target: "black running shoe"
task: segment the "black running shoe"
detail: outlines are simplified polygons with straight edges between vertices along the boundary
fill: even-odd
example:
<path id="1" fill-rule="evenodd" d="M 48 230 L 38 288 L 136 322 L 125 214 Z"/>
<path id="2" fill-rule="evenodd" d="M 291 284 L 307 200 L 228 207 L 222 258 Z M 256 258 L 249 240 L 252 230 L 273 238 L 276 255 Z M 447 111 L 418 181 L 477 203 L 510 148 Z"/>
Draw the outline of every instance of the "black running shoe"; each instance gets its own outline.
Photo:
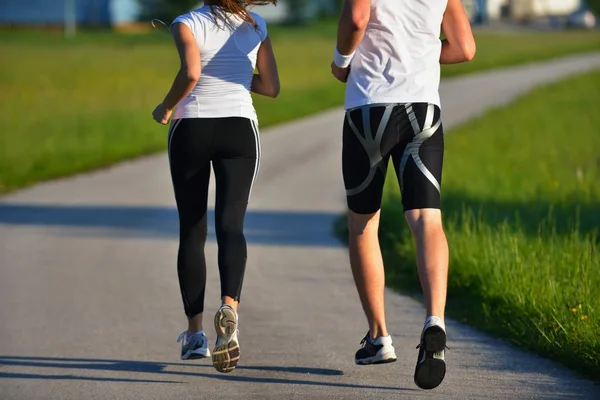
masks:
<path id="1" fill-rule="evenodd" d="M 396 361 L 396 357 L 395 350 L 393 346 L 391 336 L 379 337 L 374 341 L 370 338 L 370 334 L 368 332 L 361 342 L 362 348 L 356 352 L 355 359 L 355 363 L 359 365 L 382 364 Z"/>
<path id="2" fill-rule="evenodd" d="M 444 358 L 444 353 L 446 346 L 446 333 L 443 324 L 439 318 L 434 317 L 429 319 L 423 330 L 420 344 L 416 347 L 419 349 L 419 353 L 414 376 L 414 381 L 417 386 L 422 389 L 433 389 L 441 384 L 445 376 L 446 370 L 446 366 Z"/>

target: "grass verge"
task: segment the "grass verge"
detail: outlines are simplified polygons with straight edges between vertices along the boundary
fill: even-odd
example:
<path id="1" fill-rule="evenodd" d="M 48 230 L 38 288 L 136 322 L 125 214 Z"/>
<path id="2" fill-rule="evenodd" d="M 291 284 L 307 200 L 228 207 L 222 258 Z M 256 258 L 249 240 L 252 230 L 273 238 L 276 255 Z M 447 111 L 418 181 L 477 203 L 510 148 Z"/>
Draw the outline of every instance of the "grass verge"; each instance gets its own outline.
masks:
<path id="1" fill-rule="evenodd" d="M 596 380 L 600 377 L 600 258 L 598 252 L 598 228 L 600 224 L 600 136 L 598 132 L 600 121 L 597 105 L 600 100 L 600 70 L 538 89 L 505 108 L 493 110 L 486 115 L 455 129 L 447 136 L 443 195 L 444 221 L 451 252 L 447 311 L 450 316 L 525 348 L 556 360 Z M 394 177 L 386 182 L 380 234 L 389 286 L 412 293 L 420 289 L 416 268 L 414 244 L 403 218 L 398 187 Z M 344 218 L 337 225 L 338 233 L 345 232 Z"/>
<path id="2" fill-rule="evenodd" d="M 169 38 L 157 34 L 141 35 L 122 35 L 98 32 L 83 32 L 73 40 L 65 40 L 62 36 L 32 32 L 0 32 L 0 51 L 9 62 L 0 63 L 0 105 L 6 116 L 0 122 L 0 194 L 40 181 L 103 166 L 125 159 L 162 150 L 166 148 L 166 129 L 152 122 L 150 113 L 168 89 L 178 65 L 176 51 Z M 335 36 L 335 23 L 328 21 L 307 29 L 273 27 L 270 31 L 278 58 L 283 89 L 280 97 L 276 100 L 254 97 L 262 127 L 307 115 L 342 104 L 344 87 L 330 77 L 329 64 Z M 600 48 L 600 32 L 562 32 L 512 35 L 478 34 L 479 52 L 475 62 L 461 67 L 452 66 L 442 69 L 445 76 L 545 59 Z"/>

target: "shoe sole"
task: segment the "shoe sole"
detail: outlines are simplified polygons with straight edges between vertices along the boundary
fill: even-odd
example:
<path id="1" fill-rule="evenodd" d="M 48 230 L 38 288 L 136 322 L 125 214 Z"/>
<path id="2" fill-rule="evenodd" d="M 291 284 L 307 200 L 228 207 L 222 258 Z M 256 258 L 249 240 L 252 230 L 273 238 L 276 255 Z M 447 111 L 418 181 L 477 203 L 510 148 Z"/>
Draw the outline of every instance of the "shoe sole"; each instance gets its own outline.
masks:
<path id="1" fill-rule="evenodd" d="M 377 357 L 373 357 L 369 359 L 357 360 L 355 360 L 356 365 L 374 365 L 392 363 L 397 361 L 397 357 L 395 355 L 391 355 L 387 352 L 381 359 L 377 359 Z"/>
<path id="2" fill-rule="evenodd" d="M 386 360 L 370 361 L 356 361 L 356 365 L 366 366 L 367 365 L 375 365 L 392 363 L 397 361 L 397 359 L 384 359 Z"/>
<path id="3" fill-rule="evenodd" d="M 446 345 L 446 335 L 443 329 L 436 326 L 428 328 L 424 333 L 422 344 L 425 355 L 425 360 L 417 363 L 414 378 L 415 383 L 419 388 L 427 390 L 433 389 L 439 386 L 442 382 L 446 373 L 446 366 L 445 361 L 434 357 L 435 353 L 443 352 Z"/>
<path id="4" fill-rule="evenodd" d="M 233 338 L 237 329 L 237 318 L 233 310 L 225 308 L 218 311 L 215 316 L 214 323 L 217 336 L 217 344 L 212 353 L 212 359 L 214 368 L 219 372 L 226 373 L 233 371 L 237 366 L 240 356 L 239 344 Z"/>
<path id="5" fill-rule="evenodd" d="M 185 353 L 181 358 L 183 360 L 195 360 L 202 359 L 210 357 L 210 353 L 207 348 L 207 350 L 206 354 L 201 353 L 189 352 Z"/>

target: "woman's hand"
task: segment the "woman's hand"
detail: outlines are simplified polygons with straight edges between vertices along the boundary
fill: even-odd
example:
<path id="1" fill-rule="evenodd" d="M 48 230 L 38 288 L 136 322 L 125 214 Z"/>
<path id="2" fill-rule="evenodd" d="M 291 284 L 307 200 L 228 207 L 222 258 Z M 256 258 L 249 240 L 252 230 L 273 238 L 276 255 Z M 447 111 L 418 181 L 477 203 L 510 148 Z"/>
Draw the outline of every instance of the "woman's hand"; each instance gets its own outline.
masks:
<path id="1" fill-rule="evenodd" d="M 331 65 L 331 69 L 332 73 L 336 79 L 343 83 L 346 83 L 350 72 L 350 68 L 341 68 L 336 65 L 334 61 Z"/>
<path id="2" fill-rule="evenodd" d="M 152 114 L 155 121 L 163 125 L 167 125 L 168 124 L 171 117 L 172 111 L 165 108 L 165 107 L 161 102 L 155 109 Z"/>

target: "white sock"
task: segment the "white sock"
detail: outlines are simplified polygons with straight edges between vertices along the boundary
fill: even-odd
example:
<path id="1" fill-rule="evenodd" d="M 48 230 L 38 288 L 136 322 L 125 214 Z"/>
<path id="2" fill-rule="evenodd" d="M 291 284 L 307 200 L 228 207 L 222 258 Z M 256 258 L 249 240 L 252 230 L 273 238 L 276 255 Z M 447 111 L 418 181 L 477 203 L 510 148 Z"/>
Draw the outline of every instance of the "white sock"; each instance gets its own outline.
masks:
<path id="1" fill-rule="evenodd" d="M 368 338 L 369 342 L 374 345 L 379 343 L 380 344 L 384 343 L 391 342 L 391 337 L 389 334 L 386 336 L 379 336 L 375 339 L 372 339 L 369 333 Z"/>
<path id="2" fill-rule="evenodd" d="M 445 324 L 442 319 L 436 316 L 429 316 L 426 321 L 424 326 L 424 330 L 432 326 L 436 326 L 441 327 L 444 331 L 446 330 L 445 325 Z"/>

